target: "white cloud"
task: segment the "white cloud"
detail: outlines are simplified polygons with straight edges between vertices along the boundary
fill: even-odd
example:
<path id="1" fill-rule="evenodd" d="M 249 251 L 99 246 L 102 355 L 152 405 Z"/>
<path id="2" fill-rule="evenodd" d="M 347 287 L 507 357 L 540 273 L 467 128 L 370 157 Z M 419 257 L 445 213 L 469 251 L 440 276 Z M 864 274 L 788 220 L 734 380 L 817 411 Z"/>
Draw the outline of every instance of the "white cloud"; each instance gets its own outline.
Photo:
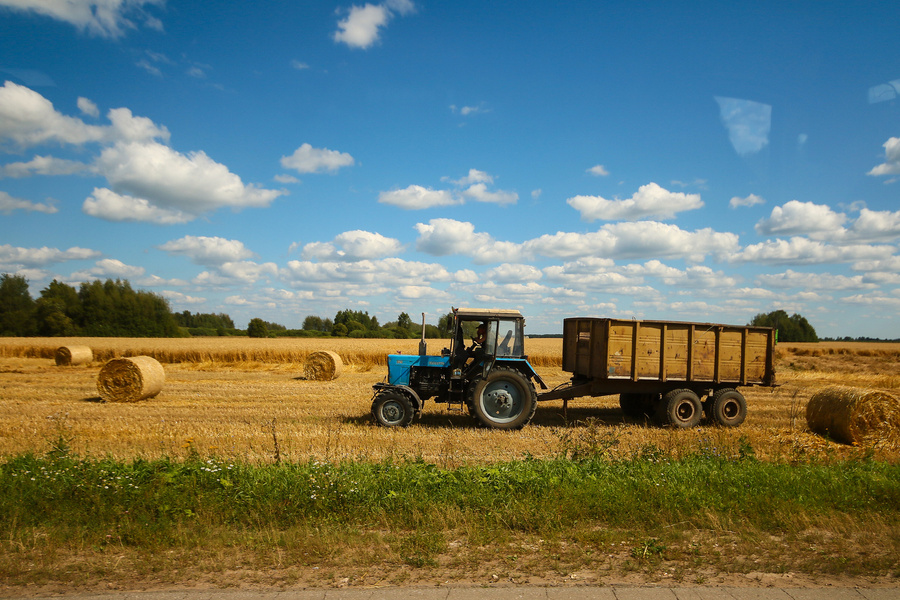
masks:
<path id="1" fill-rule="evenodd" d="M 169 140 L 170 134 L 166 127 L 157 126 L 147 117 L 135 117 L 128 108 L 118 108 L 109 110 L 108 117 L 111 123 L 111 138 L 116 141 L 129 142 L 149 142 L 156 139 Z"/>
<path id="2" fill-rule="evenodd" d="M 375 5 L 367 3 L 363 6 L 351 6 L 348 16 L 338 22 L 338 30 L 332 35 L 335 42 L 344 43 L 353 48 L 366 49 L 379 41 L 380 30 L 386 26 L 396 13 L 403 15 L 409 14 L 415 10 L 414 4 L 409 0 L 389 0 L 382 4 Z"/>
<path id="3" fill-rule="evenodd" d="M 768 144 L 768 138 L 771 127 L 771 118 L 772 106 L 744 99 L 720 97 L 714 97 L 720 108 L 720 116 L 729 134 L 729 138 L 735 150 L 739 155 L 744 156 L 757 153 Z"/>
<path id="4" fill-rule="evenodd" d="M 30 177 L 36 175 L 48 176 L 71 175 L 87 171 L 89 166 L 81 162 L 57 158 L 50 156 L 35 156 L 31 161 L 10 163 L 0 166 L 0 178 L 5 177 L 15 178 Z"/>
<path id="5" fill-rule="evenodd" d="M 254 253 L 245 247 L 243 243 L 237 240 L 231 240 L 219 237 L 194 236 L 188 235 L 179 239 L 169 241 L 157 248 L 174 255 L 186 256 L 194 263 L 207 266 L 239 261 L 253 257 Z"/>
<path id="6" fill-rule="evenodd" d="M 436 256 L 444 256 L 454 254 L 458 254 L 470 256 L 478 263 L 485 263 L 506 260 L 516 260 L 522 256 L 521 248 L 515 244 L 504 242 L 498 242 L 486 233 L 476 233 L 472 223 L 441 218 L 430 220 L 428 224 L 419 223 L 414 226 L 419 233 L 419 237 L 416 243 L 417 250 Z"/>
<path id="7" fill-rule="evenodd" d="M 404 189 L 379 193 L 379 202 L 410 210 L 416 210 L 441 206 L 448 206 L 465 203 L 466 199 L 503 205 L 516 203 L 518 199 L 518 193 L 501 190 L 494 191 L 487 188 L 488 184 L 493 184 L 494 178 L 488 173 L 472 168 L 465 177 L 455 180 L 445 176 L 440 180 L 454 184 L 459 188 L 469 186 L 465 189 L 453 190 L 436 190 L 417 185 L 411 185 Z"/>
<path id="8" fill-rule="evenodd" d="M 318 242 L 307 244 L 304 248 L 302 254 L 303 258 L 324 261 L 354 261 L 383 258 L 402 251 L 402 245 L 398 240 L 367 231 L 356 230 L 342 233 L 334 238 L 333 242 Z"/>
<path id="9" fill-rule="evenodd" d="M 466 176 L 457 180 L 450 179 L 449 177 L 443 177 L 441 181 L 448 181 L 460 187 L 468 186 L 479 183 L 488 184 L 493 184 L 493 177 L 487 173 L 477 169 L 471 168 Z"/>
<path id="10" fill-rule="evenodd" d="M 442 206 L 449 206 L 462 203 L 462 200 L 456 197 L 449 191 L 427 188 L 417 185 L 411 185 L 404 189 L 384 192 L 379 193 L 379 202 L 410 210 L 416 210 Z"/>
<path id="11" fill-rule="evenodd" d="M 180 292 L 168 290 L 163 290 L 160 294 L 169 300 L 174 304 L 181 305 L 196 305 L 206 303 L 206 298 L 187 295 Z"/>
<path id="12" fill-rule="evenodd" d="M 355 159 L 349 154 L 323 148 L 322 149 L 314 148 L 308 143 L 304 143 L 290 156 L 282 156 L 281 161 L 282 167 L 293 169 L 301 173 L 318 173 L 326 171 L 334 172 L 343 167 L 355 165 Z"/>
<path id="13" fill-rule="evenodd" d="M 74 260 L 85 260 L 100 257 L 100 252 L 80 247 L 72 247 L 66 250 L 60 250 L 56 248 L 43 247 L 39 248 L 31 248 L 15 247 L 8 244 L 0 245 L 0 265 L 17 265 L 23 267 L 41 267 L 51 264 Z"/>
<path id="14" fill-rule="evenodd" d="M 788 240 L 779 239 L 748 246 L 740 251 L 732 254 L 728 259 L 733 262 L 747 262 L 763 264 L 822 264 L 830 262 L 850 262 L 866 260 L 881 260 L 889 258 L 895 249 L 890 246 L 852 245 L 844 246 L 835 246 L 802 237 L 793 237 Z"/>
<path id="15" fill-rule="evenodd" d="M 586 172 L 592 175 L 597 176 L 602 176 L 604 177 L 609 175 L 609 171 L 602 165 L 598 164 L 586 170 Z"/>
<path id="16" fill-rule="evenodd" d="M 900 174 L 900 137 L 891 137 L 882 145 L 885 149 L 885 162 L 871 169 L 867 174 L 873 176 L 892 175 L 896 175 Z"/>
<path id="17" fill-rule="evenodd" d="M 6 81 L 0 92 L 0 141 L 9 140 L 22 147 L 37 145 L 42 143 L 81 144 L 100 141 L 107 137 L 107 131 L 103 127 L 88 125 L 79 119 L 65 116 L 56 111 L 50 101 L 31 89 Z"/>
<path id="18" fill-rule="evenodd" d="M 118 194 L 106 188 L 95 188 L 92 194 L 84 201 L 82 209 L 85 214 L 115 222 L 145 222 L 163 225 L 181 224 L 189 222 L 196 217 L 179 210 L 157 207 L 145 199 L 131 196 Z"/>
<path id="19" fill-rule="evenodd" d="M 275 263 L 269 262 L 260 264 L 252 261 L 235 261 L 223 263 L 217 266 L 214 271 L 203 271 L 194 278 L 192 283 L 203 288 L 210 287 L 228 287 L 237 284 L 243 284 L 248 285 L 253 284 L 262 279 L 278 275 L 278 268 Z"/>
<path id="20" fill-rule="evenodd" d="M 782 206 L 773 207 L 770 217 L 758 222 L 755 228 L 757 232 L 762 235 L 832 234 L 841 230 L 843 224 L 846 220 L 846 215 L 834 212 L 831 208 L 825 205 L 818 205 L 811 202 L 803 202 L 792 200 Z"/>
<path id="21" fill-rule="evenodd" d="M 93 117 L 95 118 L 99 117 L 100 113 L 99 109 L 95 103 L 89 99 L 80 96 L 77 100 L 77 105 L 80 111 L 87 116 Z"/>
<path id="22" fill-rule="evenodd" d="M 569 259 L 590 256 L 602 256 L 615 259 L 652 257 L 681 258 L 694 262 L 701 262 L 706 255 L 718 256 L 734 252 L 738 249 L 738 236 L 732 233 L 722 233 L 706 228 L 690 232 L 671 225 L 650 221 L 630 223 L 607 224 L 595 233 L 575 233 L 559 232 L 553 235 L 548 234 L 527 242 L 525 246 L 530 254 L 538 254 L 548 257 Z"/>
<path id="23" fill-rule="evenodd" d="M 58 212 L 57 208 L 51 204 L 39 203 L 35 203 L 28 200 L 16 198 L 6 192 L 0 191 L 0 214 L 4 214 L 8 215 L 17 210 L 29 212 L 39 212 L 49 214 L 53 214 Z"/>
<path id="24" fill-rule="evenodd" d="M 862 208 L 859 216 L 853 223 L 847 233 L 848 238 L 859 241 L 888 241 L 900 237 L 900 211 L 893 212 L 887 211 L 874 211 Z"/>
<path id="25" fill-rule="evenodd" d="M 133 279 L 141 276 L 146 272 L 144 267 L 128 265 L 117 259 L 102 259 L 95 262 L 95 266 L 89 269 L 72 273 L 70 278 L 76 280 L 111 278 Z"/>
<path id="26" fill-rule="evenodd" d="M 757 205 L 764 204 L 765 200 L 761 197 L 754 194 L 751 194 L 744 198 L 741 198 L 736 196 L 731 198 L 728 205 L 733 209 L 740 207 L 749 207 Z"/>
<path id="27" fill-rule="evenodd" d="M 874 283 L 867 283 L 862 275 L 850 277 L 825 273 L 801 273 L 789 269 L 783 273 L 771 274 L 763 274 L 756 277 L 759 284 L 769 288 L 777 288 L 786 289 L 799 288 L 804 290 L 835 291 L 870 289 L 877 287 Z"/>
<path id="28" fill-rule="evenodd" d="M 503 205 L 516 203 L 518 199 L 518 194 L 501 190 L 496 192 L 488 190 L 485 183 L 476 183 L 468 188 L 462 193 L 464 197 L 473 199 L 480 202 L 489 203 L 493 203 Z"/>
<path id="29" fill-rule="evenodd" d="M 104 149 L 97 162 L 98 171 L 106 177 L 116 192 L 131 194 L 149 205 L 147 209 L 156 214 L 132 220 L 148 220 L 152 222 L 184 222 L 201 213 L 224 207 L 236 209 L 267 206 L 285 191 L 262 189 L 252 185 L 246 185 L 223 165 L 214 161 L 201 151 L 185 155 L 159 143 L 132 143 L 123 143 Z M 123 220 L 98 213 L 102 206 L 95 202 L 91 214 L 114 220 Z M 163 219 L 158 218 L 157 213 L 162 213 Z M 85 202 L 85 212 L 89 210 Z"/>
<path id="30" fill-rule="evenodd" d="M 162 25 L 158 18 L 152 16 L 145 10 L 145 6 L 164 6 L 164 0 L 0 0 L 0 5 L 20 11 L 31 12 L 68 23 L 92 35 L 107 38 L 118 38 L 124 35 L 126 31 L 136 28 L 134 20 L 142 21 L 146 27 L 157 30 L 161 29 Z"/>
<path id="31" fill-rule="evenodd" d="M 499 283 L 522 282 L 539 281 L 543 276 L 542 272 L 538 269 L 531 265 L 523 264 L 514 264 L 504 263 L 485 272 L 484 279 L 488 281 L 493 281 Z"/>
<path id="32" fill-rule="evenodd" d="M 603 220 L 636 220 L 649 217 L 655 217 L 665 219 L 674 217 L 678 212 L 697 209 L 704 206 L 699 194 L 688 194 L 668 191 L 654 182 L 641 187 L 629 200 L 608 200 L 599 196 L 578 196 L 568 199 L 567 203 L 581 213 L 581 218 L 586 221 Z"/>

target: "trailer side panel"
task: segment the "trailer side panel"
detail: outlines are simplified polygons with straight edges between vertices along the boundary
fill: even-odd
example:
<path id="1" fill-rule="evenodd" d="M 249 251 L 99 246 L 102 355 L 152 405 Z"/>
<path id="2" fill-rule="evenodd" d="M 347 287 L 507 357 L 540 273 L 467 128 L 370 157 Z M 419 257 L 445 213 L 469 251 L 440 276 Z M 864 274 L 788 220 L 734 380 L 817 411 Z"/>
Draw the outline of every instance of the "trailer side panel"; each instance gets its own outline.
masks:
<path id="1" fill-rule="evenodd" d="M 597 318 L 571 318 L 564 321 L 563 369 L 581 379 L 645 382 L 707 382 L 711 384 L 758 385 L 774 385 L 774 331 L 770 328 L 699 323 L 603 319 Z"/>

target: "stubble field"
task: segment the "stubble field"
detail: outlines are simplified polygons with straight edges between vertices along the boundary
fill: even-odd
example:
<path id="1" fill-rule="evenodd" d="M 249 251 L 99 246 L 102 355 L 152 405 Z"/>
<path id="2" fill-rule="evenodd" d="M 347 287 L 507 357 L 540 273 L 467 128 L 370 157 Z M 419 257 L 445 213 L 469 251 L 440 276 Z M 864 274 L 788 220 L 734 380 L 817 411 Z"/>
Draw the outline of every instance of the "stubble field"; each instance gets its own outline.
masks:
<path id="1" fill-rule="evenodd" d="M 780 461 L 822 456 L 845 458 L 865 453 L 880 460 L 897 461 L 900 451 L 890 443 L 864 449 L 834 443 L 808 432 L 805 406 L 813 393 L 829 385 L 848 385 L 896 393 L 900 382 L 900 344 L 781 344 L 776 348 L 778 388 L 742 388 L 750 406 L 745 424 L 733 430 L 707 426 L 685 431 L 665 429 L 622 417 L 616 396 L 575 399 L 565 409 L 561 400 L 541 403 L 531 425 L 516 433 L 477 428 L 469 416 L 428 401 L 422 418 L 406 429 L 376 428 L 369 416 L 373 384 L 385 378 L 387 353 L 417 353 L 418 340 L 192 338 L 188 339 L 7 339 L 0 340 L 0 455 L 46 451 L 62 439 L 78 454 L 126 459 L 209 455 L 258 463 L 277 461 L 421 459 L 446 467 L 504 461 L 529 456 L 540 458 L 563 456 L 580 443 L 603 443 L 612 458 L 627 458 L 652 445 L 673 458 L 702 451 L 734 454 L 742 443 L 751 445 L 759 459 Z M 100 369 L 108 358 L 142 354 L 155 357 L 165 367 L 166 383 L 158 397 L 137 403 L 101 403 L 95 382 Z M 561 339 L 533 339 L 526 345 L 532 363 L 551 388 L 568 380 L 569 375 L 561 370 Z M 328 382 L 304 380 L 304 362 L 310 351 L 330 350 L 340 354 L 345 367 L 339 379 Z M 90 345 L 95 361 L 87 366 L 59 367 L 51 357 L 60 345 Z M 438 352 L 445 340 L 430 340 L 430 353 Z"/>

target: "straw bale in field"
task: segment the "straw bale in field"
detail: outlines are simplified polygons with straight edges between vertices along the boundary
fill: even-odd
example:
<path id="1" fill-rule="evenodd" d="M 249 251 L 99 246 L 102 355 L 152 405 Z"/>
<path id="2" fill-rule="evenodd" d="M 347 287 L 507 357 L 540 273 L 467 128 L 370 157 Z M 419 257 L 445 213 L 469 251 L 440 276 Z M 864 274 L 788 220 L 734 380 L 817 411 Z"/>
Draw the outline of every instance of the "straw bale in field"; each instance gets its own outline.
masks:
<path id="1" fill-rule="evenodd" d="M 343 368 L 343 364 L 340 357 L 337 353 L 330 351 L 318 351 L 310 354 L 307 359 L 305 365 L 305 376 L 306 380 L 327 381 L 334 380 L 340 376 Z"/>
<path id="2" fill-rule="evenodd" d="M 100 395 L 103 400 L 111 402 L 133 402 L 155 397 L 162 389 L 165 379 L 165 373 L 161 364 L 154 358 L 147 356 L 126 357 L 109 360 L 100 371 L 97 384 Z"/>
<path id="3" fill-rule="evenodd" d="M 813 395 L 806 408 L 807 423 L 812 431 L 821 435 L 826 435 L 837 441 L 849 444 L 873 443 L 900 436 L 900 399 L 888 393 L 876 390 L 847 387 L 829 387 Z"/>
<path id="4" fill-rule="evenodd" d="M 88 364 L 93 361 L 93 354 L 91 348 L 87 346 L 79 346 L 63 346 L 58 348 L 55 353 L 55 361 L 57 366 L 70 366 Z"/>

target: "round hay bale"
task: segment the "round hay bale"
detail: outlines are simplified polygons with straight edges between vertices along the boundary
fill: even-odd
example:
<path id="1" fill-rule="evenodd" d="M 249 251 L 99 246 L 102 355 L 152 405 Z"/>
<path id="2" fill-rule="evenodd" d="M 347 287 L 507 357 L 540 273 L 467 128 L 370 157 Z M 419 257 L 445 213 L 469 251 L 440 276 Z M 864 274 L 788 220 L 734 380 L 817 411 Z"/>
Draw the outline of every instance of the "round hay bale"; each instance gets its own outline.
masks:
<path id="1" fill-rule="evenodd" d="M 93 359 L 93 354 L 91 348 L 87 346 L 62 346 L 57 349 L 55 355 L 55 361 L 57 366 L 71 366 L 87 364 L 91 363 Z"/>
<path id="2" fill-rule="evenodd" d="M 126 357 L 109 360 L 100 371 L 97 384 L 99 393 L 102 399 L 109 402 L 134 402 L 154 397 L 161 391 L 165 380 L 165 373 L 161 364 L 154 358 L 147 356 Z"/>
<path id="3" fill-rule="evenodd" d="M 330 381 L 339 377 L 343 368 L 343 364 L 340 357 L 337 353 L 330 351 L 318 351 L 310 354 L 307 359 L 305 366 L 305 377 L 307 380 L 326 381 Z"/>
<path id="4" fill-rule="evenodd" d="M 875 443 L 900 434 L 900 399 L 886 392 L 846 387 L 829 387 L 813 395 L 806 408 L 806 416 L 809 427 L 813 432 L 847 444 Z"/>

